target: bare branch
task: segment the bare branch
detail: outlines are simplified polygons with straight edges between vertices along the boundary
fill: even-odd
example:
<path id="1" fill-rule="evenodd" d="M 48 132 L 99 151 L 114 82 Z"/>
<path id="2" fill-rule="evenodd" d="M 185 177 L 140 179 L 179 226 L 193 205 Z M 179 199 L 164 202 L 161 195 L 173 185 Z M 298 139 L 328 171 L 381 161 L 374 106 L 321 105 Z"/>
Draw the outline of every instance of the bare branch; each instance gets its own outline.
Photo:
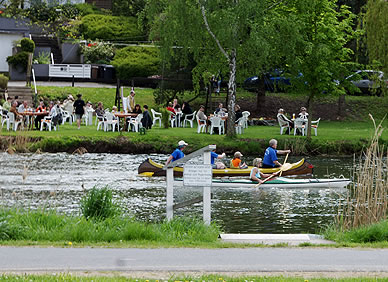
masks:
<path id="1" fill-rule="evenodd" d="M 209 25 L 207 19 L 204 6 L 202 5 L 201 4 L 199 0 L 198 0 L 198 4 L 200 5 L 201 10 L 205 25 L 208 32 L 213 38 L 218 46 L 220 50 L 227 59 L 229 61 L 230 59 L 228 54 L 225 50 L 221 45 L 221 44 L 215 35 L 211 30 Z"/>

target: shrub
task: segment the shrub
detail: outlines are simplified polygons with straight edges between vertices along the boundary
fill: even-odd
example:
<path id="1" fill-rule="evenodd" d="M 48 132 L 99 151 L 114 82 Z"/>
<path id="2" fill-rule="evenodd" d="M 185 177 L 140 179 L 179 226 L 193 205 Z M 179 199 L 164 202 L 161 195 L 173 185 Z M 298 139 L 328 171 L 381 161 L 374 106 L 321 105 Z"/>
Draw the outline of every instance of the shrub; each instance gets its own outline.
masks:
<path id="1" fill-rule="evenodd" d="M 33 59 L 33 63 L 36 64 L 50 64 L 50 53 L 46 52 L 40 52 L 38 57 L 36 57 Z"/>
<path id="2" fill-rule="evenodd" d="M 85 16 L 91 14 L 104 14 L 104 11 L 103 11 L 99 8 L 92 4 L 86 3 L 80 3 L 75 5 L 75 6 L 78 10 L 80 15 Z"/>
<path id="3" fill-rule="evenodd" d="M 145 39 L 145 35 L 138 29 L 137 23 L 137 19 L 133 17 L 120 17 L 105 15 L 95 15 L 91 14 L 82 18 L 82 23 L 80 26 L 80 31 L 83 35 L 85 39 L 96 40 L 94 39 L 99 39 L 107 41 L 119 40 L 120 41 L 135 41 L 133 40 L 140 41 Z"/>
<path id="4" fill-rule="evenodd" d="M 9 81 L 8 77 L 4 76 L 6 75 L 0 74 L 0 89 L 6 89 L 8 84 L 8 79 Z"/>
<path id="5" fill-rule="evenodd" d="M 6 59 L 9 64 L 15 67 L 20 67 L 26 70 L 28 63 L 28 59 L 29 55 L 27 52 L 23 51 L 12 56 L 8 56 L 7 59 Z"/>
<path id="6" fill-rule="evenodd" d="M 111 217 L 113 217 L 119 214 L 119 206 L 115 203 L 113 199 L 112 190 L 107 186 L 100 188 L 95 186 L 80 200 L 81 211 L 82 215 L 87 219 L 91 219 L 90 218 L 102 220 Z"/>
<path id="7" fill-rule="evenodd" d="M 21 41 L 21 50 L 28 53 L 33 53 L 35 48 L 35 44 L 34 41 L 28 38 L 23 38 Z"/>
<path id="8" fill-rule="evenodd" d="M 85 63 L 107 64 L 110 62 L 114 55 L 114 48 L 112 44 L 108 42 L 96 41 L 97 42 L 93 42 L 86 44 L 88 45 L 81 45 L 81 53 L 84 55 Z"/>
<path id="9" fill-rule="evenodd" d="M 133 47 L 127 47 L 117 51 L 115 57 L 111 63 L 115 68 L 117 72 L 117 76 L 121 79 L 128 80 L 133 77 L 146 77 L 157 73 L 159 69 L 160 62 L 159 51 L 157 48 Z"/>
<path id="10" fill-rule="evenodd" d="M 159 111 L 162 113 L 162 117 L 161 119 L 163 128 L 168 129 L 169 127 L 171 112 L 164 108 L 163 108 Z"/>

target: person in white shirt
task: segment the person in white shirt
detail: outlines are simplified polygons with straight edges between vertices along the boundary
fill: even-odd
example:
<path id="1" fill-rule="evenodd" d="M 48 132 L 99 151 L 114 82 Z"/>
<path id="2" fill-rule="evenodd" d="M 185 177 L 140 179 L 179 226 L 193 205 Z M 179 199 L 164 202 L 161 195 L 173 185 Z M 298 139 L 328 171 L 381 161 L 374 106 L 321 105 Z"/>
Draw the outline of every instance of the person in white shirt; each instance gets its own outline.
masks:
<path id="1" fill-rule="evenodd" d="M 19 105 L 18 110 L 19 113 L 23 113 L 23 112 L 27 111 L 28 107 L 27 101 L 23 101 L 23 103 Z"/>
<path id="2" fill-rule="evenodd" d="M 300 111 L 301 111 L 299 114 L 299 118 L 306 120 L 307 120 L 309 115 L 306 111 L 308 110 L 304 107 L 301 107 Z"/>

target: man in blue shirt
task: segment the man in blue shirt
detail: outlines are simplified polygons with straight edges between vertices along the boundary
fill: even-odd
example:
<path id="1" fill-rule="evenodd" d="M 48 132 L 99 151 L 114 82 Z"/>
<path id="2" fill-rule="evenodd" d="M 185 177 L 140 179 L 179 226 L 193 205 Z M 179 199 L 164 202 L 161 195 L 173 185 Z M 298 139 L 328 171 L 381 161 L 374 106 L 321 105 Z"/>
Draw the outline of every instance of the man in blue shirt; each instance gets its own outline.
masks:
<path id="1" fill-rule="evenodd" d="M 225 157 L 226 156 L 225 153 L 224 153 L 220 155 L 219 156 L 216 152 L 215 154 L 215 148 L 212 152 L 211 150 L 211 164 L 213 168 L 217 169 L 217 165 L 215 164 L 215 160 L 217 159 L 221 159 Z M 218 166 L 221 167 L 221 164 Z"/>
<path id="2" fill-rule="evenodd" d="M 167 165 L 171 162 L 173 162 L 184 157 L 185 156 L 183 152 L 184 148 L 188 145 L 185 141 L 182 140 L 178 142 L 178 146 L 170 156 L 167 161 L 166 164 Z"/>
<path id="3" fill-rule="evenodd" d="M 277 146 L 277 140 L 275 139 L 271 139 L 269 142 L 269 146 L 266 150 L 264 156 L 262 167 L 265 168 L 281 167 L 282 166 L 278 161 L 277 154 L 286 154 L 292 152 L 289 150 L 276 150 Z"/>

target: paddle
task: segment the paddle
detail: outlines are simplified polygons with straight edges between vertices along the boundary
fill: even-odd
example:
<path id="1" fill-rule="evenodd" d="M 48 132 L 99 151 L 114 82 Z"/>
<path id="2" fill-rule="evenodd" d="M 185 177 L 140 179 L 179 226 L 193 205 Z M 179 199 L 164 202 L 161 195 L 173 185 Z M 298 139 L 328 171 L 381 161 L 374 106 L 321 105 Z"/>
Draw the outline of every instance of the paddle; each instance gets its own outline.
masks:
<path id="1" fill-rule="evenodd" d="M 284 161 L 283 166 L 286 164 L 288 157 L 289 153 L 287 153 L 287 154 Z M 283 170 L 281 170 L 279 176 L 279 178 L 282 174 Z"/>
<path id="2" fill-rule="evenodd" d="M 284 171 L 288 170 L 292 168 L 292 164 L 287 163 L 285 164 L 281 167 L 279 171 L 278 171 L 272 175 L 264 179 L 263 182 L 257 184 L 253 187 L 255 188 L 266 182 L 275 176 Z"/>

